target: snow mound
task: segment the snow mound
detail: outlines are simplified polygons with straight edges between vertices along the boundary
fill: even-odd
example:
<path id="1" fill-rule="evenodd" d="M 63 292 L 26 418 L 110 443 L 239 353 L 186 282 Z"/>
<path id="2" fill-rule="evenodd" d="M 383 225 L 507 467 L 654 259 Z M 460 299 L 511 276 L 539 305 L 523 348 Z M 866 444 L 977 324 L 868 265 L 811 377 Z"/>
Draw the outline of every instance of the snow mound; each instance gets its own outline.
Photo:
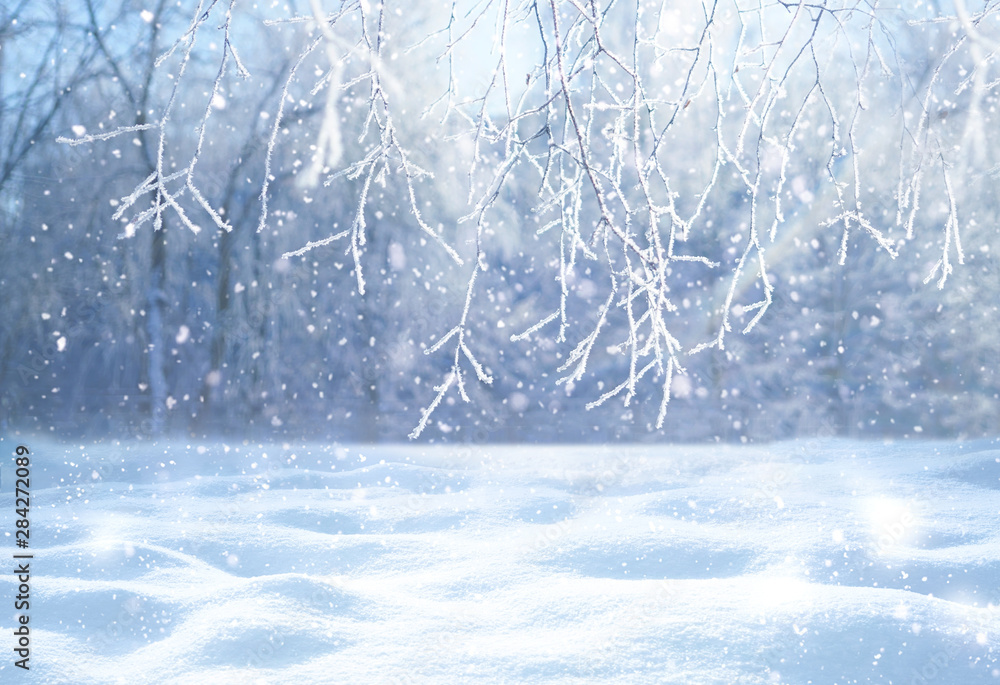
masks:
<path id="1" fill-rule="evenodd" d="M 32 671 L 26 675 L 8 656 L 0 666 L 0 681 L 84 685 L 92 683 L 678 683 L 921 683 L 1000 683 L 1000 452 L 995 443 L 870 443 L 799 441 L 765 447 L 577 446 L 448 447 L 204 444 L 168 443 L 82 446 L 28 441 L 32 451 Z M 16 577 L 8 572 L 0 580 L 5 597 L 16 595 Z M 13 495 L 7 487 L 0 497 L 5 513 L 13 510 Z M 15 613 L 8 613 L 3 632 L 10 638 Z"/>

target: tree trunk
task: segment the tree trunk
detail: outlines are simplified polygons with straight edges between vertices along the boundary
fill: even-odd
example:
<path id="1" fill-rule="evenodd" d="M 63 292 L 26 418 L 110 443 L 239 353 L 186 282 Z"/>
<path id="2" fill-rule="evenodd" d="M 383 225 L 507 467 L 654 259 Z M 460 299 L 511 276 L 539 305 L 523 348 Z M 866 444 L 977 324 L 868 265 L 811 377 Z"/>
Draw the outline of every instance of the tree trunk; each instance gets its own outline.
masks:
<path id="1" fill-rule="evenodd" d="M 165 427 L 165 415 L 168 392 L 165 368 L 163 321 L 164 306 L 166 302 L 164 290 L 166 278 L 166 239 L 165 226 L 153 232 L 150 281 L 148 295 L 147 329 L 148 347 L 146 357 L 146 374 L 149 384 L 151 406 L 150 410 L 151 432 L 154 437 L 162 434 Z"/>

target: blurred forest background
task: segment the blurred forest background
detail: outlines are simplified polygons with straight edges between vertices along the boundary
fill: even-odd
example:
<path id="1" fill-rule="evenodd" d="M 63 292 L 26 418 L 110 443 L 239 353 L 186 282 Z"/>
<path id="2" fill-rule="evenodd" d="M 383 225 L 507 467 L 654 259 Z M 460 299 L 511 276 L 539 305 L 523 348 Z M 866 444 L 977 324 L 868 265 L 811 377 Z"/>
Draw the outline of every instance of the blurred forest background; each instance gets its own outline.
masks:
<path id="1" fill-rule="evenodd" d="M 394 126 L 417 162 L 436 174 L 413 184 L 423 218 L 464 258 L 462 268 L 416 224 L 406 183 L 373 184 L 365 212 L 364 294 L 357 287 L 356 263 L 346 242 L 332 242 L 295 257 L 281 256 L 351 226 L 364 177 L 341 177 L 327 187 L 311 178 L 328 95 L 313 91 L 328 56 L 320 49 L 300 63 L 303 46 L 319 34 L 314 23 L 266 21 L 312 14 L 309 2 L 272 8 L 241 3 L 227 32 L 251 78 L 242 78 L 232 63 L 214 93 L 226 39 L 218 28 L 225 6 L 211 17 L 190 57 L 168 121 L 167 165 L 183 169 L 205 127 L 196 187 L 232 230 L 217 227 L 189 191 L 180 198 L 195 233 L 173 211 L 158 230 L 114 213 L 156 168 L 160 129 L 144 127 L 160 118 L 171 97 L 182 50 L 158 65 L 157 61 L 189 27 L 194 4 L 153 0 L 7 1 L 0 10 L 0 429 L 112 438 L 161 434 L 380 441 L 406 440 L 454 360 L 424 352 L 462 316 L 478 239 L 457 221 L 468 212 L 469 121 L 429 108 L 453 78 L 442 55 L 451 5 L 408 4 L 382 28 L 402 48 L 379 66 L 396 112 Z M 608 263 L 580 258 L 571 277 L 557 282 L 564 233 L 543 232 L 529 209 L 538 195 L 537 176 L 515 173 L 498 194 L 483 239 L 489 247 L 470 304 L 466 339 L 494 382 L 466 384 L 471 403 L 449 393 L 437 408 L 422 441 L 774 440 L 806 435 L 955 437 L 995 434 L 1000 413 L 1000 286 L 995 75 L 990 44 L 968 41 L 936 72 L 962 30 L 956 21 L 933 21 L 956 8 L 930 3 L 905 16 L 888 10 L 882 18 L 884 63 L 866 85 L 865 120 L 842 117 L 856 154 L 831 155 L 829 116 L 805 116 L 780 192 L 785 220 L 769 253 L 773 301 L 757 327 L 695 354 L 685 353 L 714 336 L 734 268 L 747 236 L 749 199 L 742 180 L 723 172 L 684 248 L 721 265 L 677 264 L 675 297 L 685 372 L 669 380 L 672 396 L 662 428 L 654 428 L 661 401 L 656 388 L 641 387 L 627 407 L 618 398 L 587 410 L 630 361 L 613 348 L 628 324 L 612 316 L 582 378 L 562 384 L 558 370 L 607 300 Z M 708 83 L 708 93 L 676 106 L 685 121 L 661 157 L 682 197 L 695 197 L 714 167 L 718 102 L 737 102 Z M 954 170 L 950 192 L 934 169 L 910 240 L 898 223 L 901 141 L 916 130 L 935 139 L 941 164 Z M 340 120 L 328 159 L 336 172 L 369 152 L 361 142 L 371 90 L 361 67 L 346 61 L 337 76 Z M 863 231 L 851 231 L 841 266 L 842 226 L 823 223 L 839 213 L 828 169 L 853 183 L 851 163 L 865 165 L 863 214 L 900 248 L 895 260 Z M 940 289 L 926 278 L 941 255 L 954 196 L 965 258 Z M 823 96 L 837 103 L 858 90 L 856 67 L 841 57 L 843 77 L 825 70 Z M 510 340 L 560 308 L 564 295 L 571 320 L 566 341 L 544 328 L 524 339 Z M 259 232 L 262 181 L 274 121 L 283 100 L 283 116 L 271 157 L 267 225 Z M 459 66 L 468 82 L 488 82 L 491 62 L 466 53 Z M 696 34 L 706 24 L 702 13 L 674 18 L 680 35 Z M 56 141 L 113 131 L 122 125 L 135 130 L 83 146 Z M 511 67 L 511 80 L 532 83 L 532 68 Z M 986 17 L 980 33 L 997 38 L 994 18 Z M 979 90 L 963 88 L 975 64 Z M 962 164 L 942 156 L 961 147 Z M 974 113 L 973 142 L 962 148 Z M 799 72 L 791 71 L 785 87 L 794 90 Z"/>

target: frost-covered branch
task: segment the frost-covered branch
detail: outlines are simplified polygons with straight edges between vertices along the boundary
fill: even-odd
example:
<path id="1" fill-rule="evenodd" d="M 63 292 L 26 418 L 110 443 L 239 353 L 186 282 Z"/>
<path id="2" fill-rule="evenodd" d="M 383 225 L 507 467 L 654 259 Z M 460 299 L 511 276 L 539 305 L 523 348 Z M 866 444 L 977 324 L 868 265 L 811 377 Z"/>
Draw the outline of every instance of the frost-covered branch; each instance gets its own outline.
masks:
<path id="1" fill-rule="evenodd" d="M 425 353 L 448 352 L 448 363 L 411 436 L 419 436 L 451 390 L 468 402 L 468 369 L 485 385 L 493 381 L 473 343 L 479 290 L 496 254 L 494 238 L 501 229 L 538 240 L 555 282 L 553 298 L 509 340 L 522 344 L 546 334 L 562 349 L 558 382 L 569 390 L 599 373 L 601 385 L 589 408 L 619 397 L 625 406 L 653 394 L 659 403 L 655 426 L 661 426 L 683 358 L 711 348 L 722 352 L 734 328 L 749 335 L 765 317 L 782 285 L 781 270 L 793 249 L 819 235 L 832 235 L 842 265 L 862 240 L 892 258 L 919 235 L 942 248 L 931 274 L 942 288 L 956 261 L 962 263 L 963 176 L 991 165 L 975 142 L 983 135 L 984 103 L 998 87 L 996 30 L 1000 3 L 993 1 L 977 12 L 956 1 L 956 17 L 915 17 L 872 0 L 761 3 L 748 0 L 694 0 L 650 5 L 622 0 L 459 0 L 419 15 L 429 26 L 410 32 L 419 12 L 408 5 L 349 0 L 332 11 L 320 0 L 310 0 L 308 14 L 269 19 L 268 26 L 300 37 L 273 113 L 260 187 L 259 232 L 272 224 L 278 154 L 292 126 L 304 109 L 321 115 L 297 178 L 300 189 L 321 185 L 346 208 L 325 238 L 305 239 L 285 257 L 300 256 L 343 239 L 360 295 L 371 289 L 370 242 L 387 212 L 460 267 L 467 267 L 462 314 Z M 168 208 L 189 228 L 198 228 L 181 201 L 185 195 L 223 231 L 230 227 L 199 190 L 195 172 L 206 138 L 206 126 L 231 61 L 240 77 L 248 77 L 229 28 L 237 1 L 201 0 L 187 30 L 160 60 L 177 59 L 170 95 L 158 119 L 66 141 L 91 144 L 135 132 L 156 131 L 159 143 L 151 174 L 119 203 L 116 218 L 132 211 L 131 230 L 149 220 L 158 229 Z M 222 56 L 189 160 L 178 169 L 164 164 L 170 118 L 195 45 L 214 11 L 220 21 Z M 459 181 L 468 207 L 450 214 L 430 200 L 452 195 Z M 585 274 L 597 291 L 584 297 L 573 285 Z M 406 63 L 421 56 L 428 68 L 416 79 Z M 918 48 L 930 37 L 942 43 L 935 51 Z M 434 196 L 431 182 L 448 188 Z"/>

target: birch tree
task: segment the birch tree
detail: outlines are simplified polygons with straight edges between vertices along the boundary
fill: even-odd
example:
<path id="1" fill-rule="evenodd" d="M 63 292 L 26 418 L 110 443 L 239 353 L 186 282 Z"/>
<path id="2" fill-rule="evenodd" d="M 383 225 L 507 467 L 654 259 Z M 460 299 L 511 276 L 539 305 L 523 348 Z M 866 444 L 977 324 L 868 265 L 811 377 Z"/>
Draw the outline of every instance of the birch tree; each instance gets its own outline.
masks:
<path id="1" fill-rule="evenodd" d="M 365 256 L 379 228 L 370 217 L 392 210 L 463 278 L 462 305 L 441 323 L 441 332 L 423 344 L 425 354 L 442 357 L 445 369 L 414 420 L 413 439 L 423 433 L 446 398 L 470 401 L 469 384 L 491 385 L 501 369 L 485 364 L 474 333 L 484 283 L 507 233 L 541 236 L 556 304 L 536 319 L 492 322 L 503 325 L 513 351 L 548 337 L 559 349 L 558 382 L 574 388 L 600 368 L 601 386 L 588 403 L 654 401 L 651 427 L 662 427 L 677 380 L 704 354 L 725 355 L 733 334 L 751 335 L 776 298 L 775 268 L 818 235 L 837 244 L 831 260 L 844 266 L 856 241 L 869 241 L 890 261 L 907 249 L 934 254 L 924 277 L 929 288 L 943 288 L 966 257 L 966 178 L 987 172 L 996 162 L 981 143 L 995 118 L 998 3 L 887 7 L 876 0 L 623 2 L 618 0 L 455 0 L 431 9 L 387 2 L 315 0 L 264 21 L 273 30 L 295 31 L 299 51 L 279 86 L 259 180 L 258 232 L 275 227 L 275 166 L 295 108 L 318 109 L 312 146 L 294 171 L 301 186 L 352 197 L 349 217 L 284 256 L 289 259 L 341 253 L 353 264 L 354 286 L 362 297 L 380 276 L 367 268 Z M 231 231 L 223 213 L 200 192 L 197 172 L 212 100 L 224 95 L 226 73 L 256 79 L 241 57 L 239 21 L 257 19 L 237 0 L 202 0 L 186 5 L 191 19 L 153 64 L 175 93 L 184 89 L 187 65 L 212 44 L 219 73 L 205 100 L 195 145 L 178 140 L 165 124 L 175 112 L 174 94 L 159 111 L 116 130 L 65 139 L 76 146 L 139 133 L 153 138 L 150 175 L 118 206 L 117 215 L 130 214 L 130 231 L 160 231 L 167 216 L 180 227 Z M 430 187 L 450 188 L 464 209 L 454 223 L 434 222 Z M 437 68 L 414 74 L 410 65 L 430 59 Z M 167 149 L 178 163 L 162 164 Z"/>

